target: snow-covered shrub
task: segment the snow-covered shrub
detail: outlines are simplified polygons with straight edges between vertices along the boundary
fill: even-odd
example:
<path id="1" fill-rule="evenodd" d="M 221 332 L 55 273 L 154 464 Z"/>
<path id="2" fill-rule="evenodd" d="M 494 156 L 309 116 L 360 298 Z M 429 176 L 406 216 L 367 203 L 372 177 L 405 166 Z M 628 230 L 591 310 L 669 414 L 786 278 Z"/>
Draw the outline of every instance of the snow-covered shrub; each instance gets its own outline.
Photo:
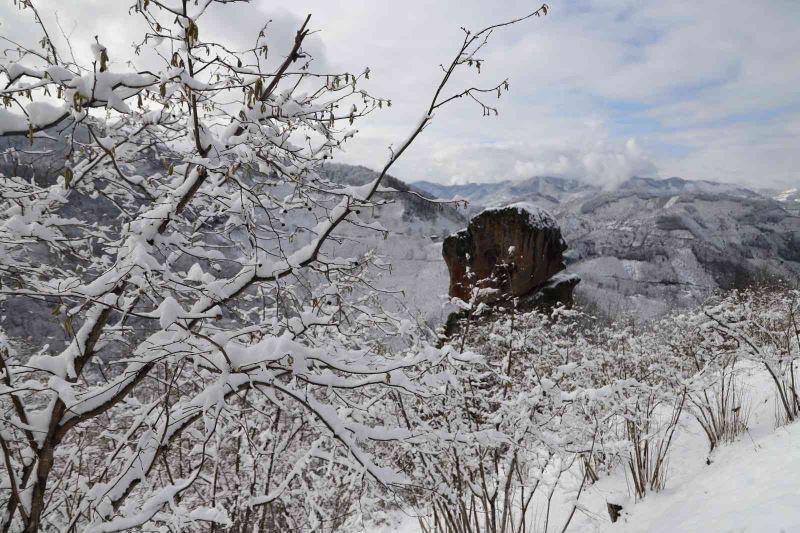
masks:
<path id="1" fill-rule="evenodd" d="M 624 462 L 632 492 L 638 498 L 643 498 L 651 490 L 660 490 L 665 486 L 670 447 L 686 401 L 687 391 L 685 383 L 686 373 L 680 361 L 665 343 L 662 329 L 654 325 L 624 324 L 612 324 L 593 335 L 591 344 L 583 353 L 584 367 L 592 374 L 590 384 L 596 388 L 604 387 L 613 392 L 613 402 L 609 402 L 604 429 L 609 438 L 617 438 L 627 444 L 617 458 Z"/>
<path id="2" fill-rule="evenodd" d="M 0 111 L 0 136 L 26 138 L 37 154 L 46 154 L 53 144 L 65 147 L 58 176 L 0 176 L 0 296 L 47 306 L 64 327 L 65 346 L 50 346 L 38 338 L 27 350 L 3 351 L 0 418 L 2 531 L 204 531 L 224 527 L 287 530 L 345 529 L 383 506 L 380 498 L 361 488 L 406 486 L 410 479 L 396 468 L 398 455 L 443 436 L 428 430 L 424 419 L 404 416 L 400 405 L 439 398 L 456 379 L 445 372 L 460 354 L 434 348 L 414 322 L 385 312 L 369 280 L 377 259 L 368 251 L 343 249 L 350 226 L 386 233 L 369 215 L 386 173 L 446 103 L 465 96 L 494 112 L 481 98 L 508 90 L 507 82 L 447 93 L 448 82 L 468 68 L 481 69 L 478 56 L 492 30 L 547 12 L 545 6 L 525 17 L 464 36 L 463 43 L 408 138 L 394 147 L 375 181 L 357 187 L 326 180 L 317 170 L 355 135 L 354 122 L 389 104 L 361 89 L 370 69 L 357 73 L 316 71 L 305 45 L 311 30 L 308 16 L 290 43 L 274 43 L 267 24 L 246 50 L 210 40 L 204 28 L 213 9 L 244 9 L 242 3 L 223 0 L 188 2 L 136 0 L 129 11 L 146 26 L 133 58 L 119 57 L 96 38 L 90 57 L 72 57 L 79 49 L 55 40 L 31 1 L 18 3 L 42 27 L 40 46 L 20 46 L 0 59 L 3 105 Z M 3 156 L 21 155 L 13 146 Z"/>
<path id="3" fill-rule="evenodd" d="M 579 466 L 589 459 L 594 465 L 602 436 L 601 429 L 613 395 L 589 387 L 580 349 L 588 343 L 575 342 L 585 316 L 566 310 L 558 310 L 552 317 L 534 313 L 489 313 L 486 307 L 480 307 L 463 318 L 461 333 L 450 340 L 450 348 L 466 355 L 482 353 L 484 364 L 453 368 L 451 372 L 460 378 L 430 418 L 432 425 L 455 436 L 451 443 L 427 454 L 426 459 L 440 475 L 432 478 L 429 500 L 432 510 L 422 521 L 423 530 L 442 532 L 491 531 L 561 531 L 571 520 L 581 494 L 593 475 Z M 556 494 L 562 499 L 567 492 L 575 501 L 568 516 L 551 516 L 551 505 Z M 615 449 L 615 442 L 606 444 L 606 451 Z M 460 437 L 472 431 L 471 440 Z"/>
<path id="4" fill-rule="evenodd" d="M 800 291 L 794 289 L 762 288 L 731 292 L 706 310 L 707 322 L 706 327 L 734 343 L 739 356 L 757 363 L 765 368 L 773 381 L 776 391 L 776 420 L 779 425 L 797 420 L 800 415 L 800 355 Z"/>
<path id="5" fill-rule="evenodd" d="M 523 523 L 530 529 L 550 527 L 547 511 L 536 525 L 528 515 L 533 501 L 546 510 L 552 490 L 569 491 L 565 486 L 555 489 L 557 483 L 573 483 L 576 495 L 607 472 L 621 466 L 626 473 L 632 497 L 639 499 L 664 488 L 668 478 L 669 454 L 679 424 L 693 423 L 683 415 L 689 413 L 705 432 L 712 449 L 739 436 L 746 429 L 749 410 L 748 396 L 738 384 L 744 358 L 764 364 L 775 382 L 780 405 L 797 406 L 798 292 L 789 289 L 767 290 L 760 288 L 717 296 L 702 307 L 643 324 L 630 321 L 602 325 L 581 311 L 558 309 L 551 315 L 505 311 L 467 303 L 457 335 L 448 340 L 452 349 L 485 356 L 485 369 L 460 381 L 469 388 L 451 390 L 448 404 L 439 414 L 452 425 L 458 419 L 463 427 L 500 432 L 485 442 L 471 443 L 481 452 L 469 462 L 464 448 L 455 446 L 437 455 L 443 472 L 458 472 L 456 479 L 445 482 L 447 493 L 434 499 L 433 522 L 439 521 L 441 531 L 461 531 L 459 523 L 470 523 L 474 531 L 492 531 L 485 519 L 514 528 Z M 550 471 L 542 467 L 542 456 L 551 460 Z M 454 368 L 453 375 L 464 375 Z"/>
<path id="6" fill-rule="evenodd" d="M 671 316 L 660 323 L 670 350 L 681 358 L 691 377 L 687 382 L 688 392 L 688 410 L 699 424 L 708 438 L 710 452 L 723 443 L 733 441 L 746 430 L 750 412 L 749 397 L 740 384 L 740 362 L 736 342 L 710 326 L 705 310 L 701 309 Z"/>
<path id="7" fill-rule="evenodd" d="M 686 397 L 685 392 L 678 396 L 662 395 L 654 388 L 642 387 L 630 400 L 624 415 L 624 435 L 630 444 L 626 461 L 627 469 L 636 498 L 642 498 L 650 491 L 659 491 L 666 487 L 670 446 L 681 417 Z"/>
<path id="8" fill-rule="evenodd" d="M 426 524 L 430 531 L 485 531 L 516 530 L 523 524 L 530 531 L 561 530 L 564 525 L 550 522 L 549 504 L 555 492 L 571 494 L 575 500 L 566 520 L 579 508 L 578 499 L 584 488 L 615 467 L 622 465 L 630 482 L 632 496 L 639 498 L 666 485 L 670 446 L 693 387 L 701 388 L 694 376 L 698 373 L 674 344 L 681 329 L 671 318 L 656 324 L 602 324 L 579 310 L 557 309 L 550 315 L 493 310 L 480 306 L 473 311 L 468 303 L 462 325 L 448 342 L 453 349 L 485 356 L 485 368 L 470 376 L 453 369 L 463 387 L 451 389 L 435 420 L 445 420 L 449 431 L 465 428 L 493 433 L 482 442 L 457 443 L 432 455 L 438 469 L 454 477 L 439 481 L 446 490 L 433 496 L 433 512 Z M 536 517 L 533 509 L 545 509 Z M 466 452 L 475 447 L 477 455 Z"/>

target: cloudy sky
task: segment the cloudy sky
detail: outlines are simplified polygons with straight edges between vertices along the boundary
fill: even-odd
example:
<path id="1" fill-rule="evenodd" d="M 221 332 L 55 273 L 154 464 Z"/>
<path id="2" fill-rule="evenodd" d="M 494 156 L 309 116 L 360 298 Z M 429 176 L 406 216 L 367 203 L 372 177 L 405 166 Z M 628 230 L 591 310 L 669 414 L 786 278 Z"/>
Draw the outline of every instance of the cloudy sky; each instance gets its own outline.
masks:
<path id="1" fill-rule="evenodd" d="M 481 75 L 456 81 L 491 84 L 508 76 L 512 91 L 497 102 L 501 116 L 485 118 L 479 108 L 460 102 L 440 111 L 431 126 L 393 173 L 410 181 L 424 179 L 443 182 L 490 181 L 544 175 L 571 176 L 610 186 L 632 175 L 677 176 L 783 188 L 800 184 L 800 0 L 552 0 L 550 14 L 495 34 L 486 51 Z M 393 106 L 361 122 L 359 136 L 340 161 L 378 167 L 386 159 L 389 144 L 400 142 L 419 118 L 442 72 L 437 65 L 450 61 L 461 40 L 461 26 L 474 29 L 525 13 L 538 6 L 522 0 L 254 0 L 252 5 L 217 9 L 201 28 L 235 41 L 256 33 L 266 19 L 273 19 L 272 50 L 287 48 L 300 19 L 310 12 L 316 33 L 309 47 L 323 66 L 357 72 L 367 65 L 372 71 L 369 92 L 393 100 Z M 52 24 L 55 12 L 66 32 L 75 35 L 78 52 L 89 47 L 84 37 L 98 34 L 115 59 L 128 55 L 137 26 L 125 0 L 39 0 L 37 5 Z M 28 17 L 7 2 L 0 9 L 0 35 L 30 36 Z"/>

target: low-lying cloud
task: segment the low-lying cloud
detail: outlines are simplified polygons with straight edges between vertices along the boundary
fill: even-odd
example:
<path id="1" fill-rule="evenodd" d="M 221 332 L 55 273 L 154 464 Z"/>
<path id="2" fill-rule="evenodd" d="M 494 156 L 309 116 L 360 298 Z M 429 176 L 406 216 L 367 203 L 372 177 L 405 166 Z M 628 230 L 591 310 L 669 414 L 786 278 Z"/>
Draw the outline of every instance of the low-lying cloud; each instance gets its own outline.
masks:
<path id="1" fill-rule="evenodd" d="M 521 179 L 537 176 L 550 176 L 575 178 L 608 188 L 613 187 L 633 176 L 652 176 L 657 174 L 657 167 L 641 150 L 634 139 L 621 144 L 598 140 L 589 146 L 573 146 L 568 143 L 548 144 L 530 142 L 524 143 L 496 143 L 481 145 L 467 145 L 443 147 L 432 154 L 433 163 L 431 173 L 446 177 L 450 183 L 470 181 L 496 181 L 504 179 Z"/>

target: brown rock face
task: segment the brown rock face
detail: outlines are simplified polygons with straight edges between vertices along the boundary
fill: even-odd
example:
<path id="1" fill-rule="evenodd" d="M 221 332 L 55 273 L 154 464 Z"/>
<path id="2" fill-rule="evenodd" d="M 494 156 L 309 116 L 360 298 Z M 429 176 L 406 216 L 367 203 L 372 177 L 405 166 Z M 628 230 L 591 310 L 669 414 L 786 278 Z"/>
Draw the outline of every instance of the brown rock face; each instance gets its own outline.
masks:
<path id="1" fill-rule="evenodd" d="M 485 210 L 472 219 L 467 228 L 446 238 L 443 244 L 443 255 L 450 274 L 449 295 L 467 301 L 471 299 L 472 288 L 491 289 L 483 292 L 481 301 L 493 301 L 506 296 L 516 297 L 538 304 L 562 302 L 568 305 L 572 303 L 572 292 L 579 279 L 573 276 L 555 275 L 564 270 L 563 253 L 567 248 L 556 221 L 547 212 L 529 204 L 516 204 L 510 206 Z"/>

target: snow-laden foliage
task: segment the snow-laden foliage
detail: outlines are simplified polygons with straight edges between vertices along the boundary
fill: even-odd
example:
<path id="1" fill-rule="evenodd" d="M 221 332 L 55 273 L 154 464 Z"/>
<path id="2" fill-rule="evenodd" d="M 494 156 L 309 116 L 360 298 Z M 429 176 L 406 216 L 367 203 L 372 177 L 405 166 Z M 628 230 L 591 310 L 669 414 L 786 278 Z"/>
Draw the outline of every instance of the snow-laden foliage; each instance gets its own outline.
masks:
<path id="1" fill-rule="evenodd" d="M 751 360 L 764 367 L 770 376 L 776 389 L 776 416 L 778 424 L 796 421 L 800 415 L 800 368 L 800 290 L 788 290 L 774 289 L 737 291 L 728 295 L 706 311 L 705 331 L 718 336 L 720 340 L 727 343 L 738 357 Z"/>
<path id="2" fill-rule="evenodd" d="M 466 360 L 457 350 L 434 348 L 413 321 L 386 313 L 370 283 L 370 270 L 381 262 L 372 252 L 342 256 L 339 250 L 350 226 L 386 232 L 368 217 L 384 175 L 445 104 L 465 96 L 479 103 L 485 114 L 496 111 L 480 99 L 508 90 L 508 83 L 446 92 L 454 71 L 481 66 L 480 52 L 493 30 L 546 13 L 546 6 L 521 18 L 466 35 L 434 95 L 407 139 L 393 148 L 378 178 L 362 186 L 346 186 L 324 179 L 317 170 L 355 135 L 354 122 L 392 102 L 372 97 L 361 88 L 370 71 L 330 73 L 316 71 L 304 43 L 311 31 L 308 17 L 290 43 L 271 43 L 268 23 L 244 51 L 205 38 L 204 23 L 211 9 L 246 9 L 240 1 L 137 0 L 129 11 L 149 28 L 136 47 L 137 58 L 119 58 L 96 37 L 91 57 L 76 57 L 69 43 L 56 44 L 31 0 L 19 2 L 42 28 L 40 45 L 7 50 L 0 66 L 4 109 L 0 110 L 0 136 L 27 138 L 31 152 L 46 151 L 52 139 L 69 146 L 58 177 L 0 175 L 0 273 L 2 297 L 45 302 L 62 324 L 68 343 L 60 350 L 41 344 L 18 346 L 2 342 L 2 531 L 205 531 L 216 528 L 271 531 L 330 530 L 359 523 L 364 512 L 380 512 L 381 500 L 361 489 L 369 483 L 387 489 L 407 485 L 410 479 L 395 462 L 396 453 L 453 437 L 417 417 L 406 417 L 397 406 L 443 395 L 456 380 L 448 370 Z M 5 155 L 13 157 L 27 150 L 11 148 Z"/>
<path id="3" fill-rule="evenodd" d="M 432 509 L 421 521 L 426 532 L 457 532 L 564 531 L 581 507 L 579 499 L 587 486 L 615 468 L 624 468 L 631 498 L 640 499 L 668 484 L 670 447 L 677 428 L 695 418 L 707 434 L 711 448 L 734 439 L 747 429 L 748 400 L 739 387 L 739 362 L 749 358 L 765 366 L 775 381 L 779 421 L 791 419 L 783 404 L 797 405 L 795 381 L 800 347 L 798 290 L 764 288 L 718 296 L 697 310 L 671 315 L 648 325 L 626 320 L 606 325 L 578 310 L 555 309 L 552 313 L 501 311 L 467 304 L 456 335 L 448 340 L 454 350 L 484 354 L 483 364 L 464 366 L 453 372 L 458 378 L 430 418 L 454 434 L 472 435 L 463 441 L 435 442 L 436 450 L 420 454 L 419 461 L 430 472 L 426 488 L 435 496 L 423 498 Z M 551 513 L 552 505 L 559 506 L 558 521 Z"/>

